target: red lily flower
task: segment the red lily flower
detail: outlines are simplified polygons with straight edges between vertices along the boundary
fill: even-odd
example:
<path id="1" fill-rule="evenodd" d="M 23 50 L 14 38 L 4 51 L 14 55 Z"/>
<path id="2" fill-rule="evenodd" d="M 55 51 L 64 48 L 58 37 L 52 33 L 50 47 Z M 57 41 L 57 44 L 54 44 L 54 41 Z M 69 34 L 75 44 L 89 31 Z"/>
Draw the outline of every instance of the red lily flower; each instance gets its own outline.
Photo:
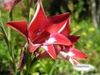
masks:
<path id="1" fill-rule="evenodd" d="M 79 59 L 83 59 L 87 58 L 87 55 L 79 50 L 75 48 L 74 49 L 74 44 L 78 41 L 79 37 L 80 36 L 73 35 L 71 35 L 67 37 L 70 39 L 70 40 L 72 44 L 72 46 L 67 47 L 69 46 L 63 46 L 63 47 L 62 51 L 61 49 L 59 53 L 61 57 L 62 56 L 64 58 L 69 60 L 72 64 L 73 65 L 75 65 L 80 64 L 78 60 Z"/>
<path id="2" fill-rule="evenodd" d="M 66 57 L 70 57 L 76 59 L 80 59 L 78 58 L 84 59 L 82 58 L 87 58 L 86 54 L 85 54 L 79 50 L 73 47 L 68 47 L 70 48 L 65 48 L 65 50 L 61 51 L 65 53 L 66 53 Z M 64 57 L 65 57 L 65 56 L 64 55 Z"/>
<path id="3" fill-rule="evenodd" d="M 56 46 L 55 47 L 57 55 L 61 55 L 60 56 L 67 59 L 74 65 L 80 63 L 76 60 L 80 59 L 84 59 L 87 58 L 87 55 L 79 50 L 73 47 L 75 43 L 79 38 L 79 36 L 71 35 L 73 36 L 69 36 L 70 39 L 72 43 L 72 46 L 58 46 L 60 45 Z M 43 52 L 44 53 L 40 54 L 38 58 L 41 58 L 48 57 L 48 54 L 45 52 L 47 51 Z"/>
<path id="4" fill-rule="evenodd" d="M 55 16 L 51 17 L 48 17 L 46 16 L 42 6 L 41 0 L 38 0 L 37 5 L 37 9 L 35 14 L 33 18 L 28 27 L 27 26 L 27 22 L 25 21 L 16 21 L 8 22 L 7 25 L 8 26 L 14 29 L 15 30 L 19 31 L 28 41 L 29 42 L 29 46 L 30 50 L 28 50 L 32 53 L 38 49 L 42 48 L 43 49 L 54 59 L 56 59 L 56 55 L 57 57 L 56 52 L 54 46 L 55 45 L 61 45 L 70 46 L 72 44 L 70 40 L 66 37 L 64 36 L 68 34 L 69 34 L 70 31 L 69 26 L 69 15 L 68 13 Z M 60 34 L 63 32 L 65 35 Z M 54 28 L 52 31 L 53 26 Z M 67 32 L 64 31 L 68 30 L 67 31 Z"/>
<path id="5" fill-rule="evenodd" d="M 68 47 L 70 48 L 65 48 L 65 50 L 59 50 L 58 54 L 57 55 L 61 57 L 70 61 L 72 65 L 75 65 L 80 64 L 78 60 L 79 59 L 83 59 L 87 58 L 87 55 L 79 50 L 73 47 Z M 49 57 L 49 56 L 45 50 L 43 53 L 39 54 L 38 58 L 44 58 Z M 58 49 L 55 50 L 58 51 Z"/>
<path id="6" fill-rule="evenodd" d="M 4 9 L 10 11 L 11 11 L 14 6 L 19 2 L 22 0 L 4 0 Z"/>
<path id="7" fill-rule="evenodd" d="M 80 63 L 76 60 L 81 59 L 87 58 L 86 54 L 85 54 L 79 50 L 73 47 L 70 48 L 65 50 L 68 52 L 62 51 L 61 50 L 60 55 L 65 58 L 69 60 L 72 64 L 73 65 L 79 64 Z"/>

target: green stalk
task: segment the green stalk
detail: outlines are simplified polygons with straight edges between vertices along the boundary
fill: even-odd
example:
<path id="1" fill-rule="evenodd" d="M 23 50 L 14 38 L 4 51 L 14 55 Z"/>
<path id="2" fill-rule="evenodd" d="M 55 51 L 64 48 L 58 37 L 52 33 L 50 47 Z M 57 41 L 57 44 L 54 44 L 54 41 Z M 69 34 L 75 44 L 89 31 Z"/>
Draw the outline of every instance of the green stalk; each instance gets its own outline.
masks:
<path id="1" fill-rule="evenodd" d="M 0 27 L 4 35 L 5 40 L 8 46 L 8 39 L 7 34 L 2 21 L 1 14 L 1 10 L 0 13 Z"/>
<path id="2" fill-rule="evenodd" d="M 14 58 L 11 46 L 11 43 L 7 35 L 7 33 L 5 29 L 4 25 L 2 21 L 2 18 L 0 16 L 0 27 L 4 35 L 4 39 L 7 45 L 9 54 L 11 58 L 12 59 L 10 59 L 13 64 L 15 64 Z M 0 11 L 0 13 L 1 13 L 1 12 Z M 9 32 L 9 34 L 10 34 L 10 33 Z M 14 65 L 13 66 L 14 68 Z"/>
<path id="3" fill-rule="evenodd" d="M 16 60 L 14 56 L 15 55 L 14 52 L 12 43 L 11 40 L 12 40 L 11 36 L 12 38 L 11 33 L 11 28 L 8 28 L 8 37 L 7 35 L 8 41 L 8 50 L 12 59 L 11 61 L 12 63 L 13 74 L 16 75 L 17 71 L 16 65 L 16 61 L 14 60 Z M 9 21 L 12 21 L 13 19 L 13 8 L 9 13 Z"/>
<path id="4" fill-rule="evenodd" d="M 4 39 L 8 47 L 8 50 L 9 48 L 9 39 L 8 41 L 7 33 L 5 29 L 1 18 L 0 19 L 0 27 L 4 35 Z M 9 55 L 11 56 L 11 53 L 10 50 L 7 51 L 9 51 Z M 13 57 L 11 57 L 11 58 L 12 58 Z"/>
<path id="5" fill-rule="evenodd" d="M 9 13 L 9 21 L 12 21 L 13 19 L 13 8 Z M 11 28 L 8 28 L 8 38 L 10 42 L 11 40 Z"/>
<path id="6" fill-rule="evenodd" d="M 53 74 L 55 69 L 57 66 L 56 66 L 58 62 L 59 61 L 55 61 L 55 62 L 51 69 L 49 73 L 49 75 L 55 75 Z"/>

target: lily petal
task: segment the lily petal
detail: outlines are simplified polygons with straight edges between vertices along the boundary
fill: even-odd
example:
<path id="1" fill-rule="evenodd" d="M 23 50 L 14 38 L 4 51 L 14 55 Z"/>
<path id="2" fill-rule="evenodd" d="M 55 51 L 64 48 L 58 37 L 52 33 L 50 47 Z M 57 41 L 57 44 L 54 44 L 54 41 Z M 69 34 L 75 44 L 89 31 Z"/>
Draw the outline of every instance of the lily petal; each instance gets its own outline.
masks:
<path id="1" fill-rule="evenodd" d="M 68 38 L 61 34 L 57 33 L 54 33 L 50 35 L 50 38 L 45 42 L 48 44 L 54 44 L 67 45 L 67 46 L 71 45 L 71 42 Z"/>
<path id="2" fill-rule="evenodd" d="M 44 48 L 50 56 L 51 57 L 54 59 L 58 58 L 57 57 L 55 50 L 53 45 L 49 45 L 47 46 L 42 46 L 42 48 Z"/>
<path id="3" fill-rule="evenodd" d="M 61 33 L 66 36 L 68 36 L 69 35 L 71 31 L 70 26 L 70 18 L 67 19 L 67 24 L 65 28 Z"/>
<path id="4" fill-rule="evenodd" d="M 39 36 L 44 30 L 46 25 L 47 25 L 47 18 L 44 11 L 41 1 L 42 0 L 38 0 L 37 4 L 37 8 L 34 16 L 32 20 L 29 25 L 28 32 L 29 30 L 29 34 L 28 34 L 30 39 L 33 41 L 35 37 Z"/>
<path id="5" fill-rule="evenodd" d="M 81 36 L 72 35 L 70 36 L 68 36 L 68 37 L 72 43 L 73 44 L 75 44 L 80 37 Z"/>
<path id="6" fill-rule="evenodd" d="M 65 35 L 65 31 L 67 36 L 70 32 L 69 23 L 69 14 L 68 13 L 64 13 L 64 14 L 54 16 L 50 17 L 51 16 L 48 17 L 50 25 L 47 27 L 47 31 L 50 33 L 54 33 L 59 32 L 57 33 L 63 32 Z"/>
<path id="7" fill-rule="evenodd" d="M 29 52 L 32 53 L 41 46 L 39 45 L 41 44 L 33 44 L 31 40 L 29 40 Z"/>
<path id="8" fill-rule="evenodd" d="M 25 37 L 27 38 L 28 33 L 27 32 L 27 22 L 25 21 L 10 21 L 12 22 L 8 22 L 7 25 L 8 26 L 15 30 L 19 32 Z"/>
<path id="9" fill-rule="evenodd" d="M 79 64 L 79 62 L 71 56 L 75 55 L 74 54 L 70 52 L 66 53 L 68 52 L 60 51 L 59 55 L 65 59 L 69 60 L 73 66 L 74 65 Z"/>
<path id="10" fill-rule="evenodd" d="M 45 51 L 38 56 L 39 60 L 41 58 L 46 58 L 50 57 L 47 52 L 48 51 Z"/>
<path id="11" fill-rule="evenodd" d="M 74 66 L 78 64 L 80 64 L 80 62 L 73 58 L 69 57 L 69 59 L 70 63 Z"/>
<path id="12" fill-rule="evenodd" d="M 78 58 L 82 59 L 87 58 L 87 57 L 88 56 L 79 50 L 75 48 L 72 48 L 68 51 L 71 52 L 74 54 L 73 57 L 73 58 L 77 59 Z"/>
<path id="13" fill-rule="evenodd" d="M 33 42 L 37 43 L 41 43 L 45 42 L 46 38 L 47 40 L 50 35 L 48 32 L 44 31 L 41 35 L 34 39 L 35 41 Z"/>

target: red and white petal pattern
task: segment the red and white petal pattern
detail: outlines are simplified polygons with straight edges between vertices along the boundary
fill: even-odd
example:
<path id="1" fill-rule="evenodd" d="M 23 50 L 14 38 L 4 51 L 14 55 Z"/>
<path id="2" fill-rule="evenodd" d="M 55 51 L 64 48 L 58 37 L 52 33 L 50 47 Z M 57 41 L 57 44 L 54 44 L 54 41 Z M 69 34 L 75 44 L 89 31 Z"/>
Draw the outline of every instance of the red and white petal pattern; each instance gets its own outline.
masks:
<path id="1" fill-rule="evenodd" d="M 69 59 L 70 63 L 74 66 L 78 64 L 80 64 L 76 59 L 69 57 Z"/>
<path id="2" fill-rule="evenodd" d="M 44 30 L 46 25 L 47 25 L 47 18 L 44 11 L 41 1 L 42 0 L 38 0 L 37 3 L 37 8 L 34 16 L 31 22 L 30 22 L 28 30 L 29 34 L 28 33 L 30 40 L 34 40 L 35 38 L 36 37 L 40 35 Z"/>
<path id="3" fill-rule="evenodd" d="M 66 45 L 68 46 L 72 44 L 71 43 L 69 39 L 63 35 L 58 33 L 54 33 L 50 35 L 50 38 L 45 42 L 48 44 L 53 44 Z"/>
<path id="4" fill-rule="evenodd" d="M 87 58 L 87 55 L 79 50 L 75 48 L 70 48 L 69 52 L 73 53 L 75 55 L 71 56 L 76 59 L 81 58 L 82 59 Z"/>
<path id="5" fill-rule="evenodd" d="M 39 48 L 41 44 L 33 44 L 31 40 L 29 40 L 29 52 L 32 53 L 37 49 Z"/>
<path id="6" fill-rule="evenodd" d="M 71 52 L 68 52 L 60 51 L 60 55 L 64 57 L 65 58 L 69 57 L 73 57 L 75 54 Z"/>
<path id="7" fill-rule="evenodd" d="M 66 36 L 70 36 L 69 35 L 71 31 L 70 24 L 70 18 L 67 19 L 67 24 L 63 31 L 60 33 Z"/>
<path id="8" fill-rule="evenodd" d="M 50 56 L 51 57 L 54 59 L 58 58 L 57 57 L 55 49 L 53 45 L 50 45 L 46 46 L 42 46 L 43 49 L 46 50 L 46 51 Z"/>
<path id="9" fill-rule="evenodd" d="M 49 25 L 47 28 L 47 31 L 50 33 L 55 33 L 59 32 L 57 33 L 66 32 L 68 36 L 69 32 L 70 34 L 69 21 L 69 14 L 67 13 L 63 13 L 65 14 L 62 14 L 50 17 L 49 15 L 48 19 L 50 24 Z M 65 31 L 65 29 L 66 29 L 66 30 Z"/>
<path id="10" fill-rule="evenodd" d="M 66 52 L 67 56 L 70 57 L 74 58 L 75 59 L 83 59 L 87 58 L 87 55 L 79 50 L 73 47 L 65 47 L 63 50 L 63 52 Z"/>
<path id="11" fill-rule="evenodd" d="M 65 59 L 69 60 L 73 66 L 74 65 L 79 64 L 79 62 L 75 59 L 73 57 L 75 54 L 71 52 L 68 52 L 60 51 L 59 56 L 64 58 Z"/>
<path id="12" fill-rule="evenodd" d="M 71 49 L 70 47 L 68 51 L 68 49 L 65 51 L 60 51 L 60 55 L 64 57 L 65 58 L 72 58 L 77 60 L 78 59 L 83 59 L 87 58 L 86 54 L 85 54 L 77 49 L 72 47 Z"/>
<path id="13" fill-rule="evenodd" d="M 47 17 L 45 14 L 42 4 L 41 0 L 37 0 L 37 8 L 34 16 L 32 20 L 29 25 L 29 27 L 27 27 L 27 22 L 25 21 L 16 21 L 8 22 L 7 25 L 8 26 L 15 30 L 19 31 L 24 37 L 26 37 L 27 40 L 29 44 L 29 52 L 32 53 L 34 52 L 34 55 L 36 52 L 36 57 L 40 56 L 41 52 L 37 51 L 35 51 L 39 48 L 43 48 L 45 51 L 41 54 L 44 56 L 49 56 L 53 58 L 54 59 L 56 59 L 58 54 L 60 53 L 63 57 L 67 59 L 68 58 L 70 62 L 74 65 L 74 64 L 78 64 L 80 63 L 76 60 L 79 58 L 83 59 L 87 57 L 86 55 L 77 49 L 73 47 L 75 42 L 77 41 L 79 37 L 77 36 L 71 35 L 70 37 L 70 21 L 69 14 L 67 13 L 59 15 L 58 15 L 51 17 Z M 21 0 L 17 0 L 19 1 Z"/>
<path id="14" fill-rule="evenodd" d="M 10 21 L 12 22 L 8 22 L 7 25 L 8 26 L 15 30 L 19 32 L 25 37 L 27 38 L 28 37 L 27 26 L 27 22 L 25 21 Z"/>

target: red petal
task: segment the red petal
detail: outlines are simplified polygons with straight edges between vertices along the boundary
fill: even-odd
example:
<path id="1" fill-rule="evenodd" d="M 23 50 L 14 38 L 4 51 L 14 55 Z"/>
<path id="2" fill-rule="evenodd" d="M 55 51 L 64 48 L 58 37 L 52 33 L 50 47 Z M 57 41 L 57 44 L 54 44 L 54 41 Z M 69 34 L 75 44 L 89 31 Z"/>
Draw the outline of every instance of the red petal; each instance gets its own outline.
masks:
<path id="1" fill-rule="evenodd" d="M 38 58 L 45 58 L 50 57 L 48 53 L 46 52 L 48 51 L 46 51 L 42 52 L 41 54 L 39 54 Z M 55 45 L 55 47 L 54 45 L 55 50 L 57 56 L 61 50 L 60 46 L 59 45 Z"/>
<path id="2" fill-rule="evenodd" d="M 35 40 L 33 39 L 35 38 L 41 34 L 44 30 L 46 25 L 47 25 L 47 18 L 44 11 L 41 1 L 42 0 L 38 0 L 37 7 L 37 9 L 33 18 L 31 22 L 28 30 L 29 32 L 29 37 L 31 40 Z"/>
<path id="3" fill-rule="evenodd" d="M 70 18 L 67 19 L 67 24 L 65 28 L 61 33 L 66 36 L 68 36 L 69 35 L 71 31 L 70 26 Z"/>
<path id="4" fill-rule="evenodd" d="M 54 45 L 55 51 L 56 49 L 56 54 L 58 55 L 59 54 L 62 49 L 63 51 L 62 46 L 58 45 Z"/>
<path id="5" fill-rule="evenodd" d="M 54 59 L 58 58 L 57 57 L 55 50 L 53 45 L 50 45 L 46 46 L 42 46 L 42 48 L 44 48 L 50 56 Z"/>
<path id="6" fill-rule="evenodd" d="M 50 38 L 45 42 L 49 44 L 55 44 L 66 45 L 68 45 L 66 46 L 71 45 L 71 43 L 69 39 L 63 35 L 58 33 L 54 33 L 50 35 Z"/>
<path id="7" fill-rule="evenodd" d="M 45 51 L 39 55 L 38 58 L 40 59 L 41 58 L 45 58 L 49 57 L 48 53 Z"/>
<path id="8" fill-rule="evenodd" d="M 33 53 L 38 47 L 39 49 L 40 44 L 33 44 L 31 40 L 29 40 L 29 49 L 30 53 Z"/>
<path id="9" fill-rule="evenodd" d="M 27 32 L 27 22 L 25 21 L 11 21 L 13 22 L 8 22 L 7 25 L 8 26 L 15 30 L 19 31 L 24 37 L 27 37 L 28 33 Z"/>
<path id="10" fill-rule="evenodd" d="M 49 26 L 47 29 L 48 32 L 50 33 L 54 33 L 59 32 L 57 33 L 63 32 L 65 32 L 65 29 L 67 34 L 69 34 L 70 31 L 69 26 L 69 14 L 67 13 L 64 14 L 58 15 L 50 17 L 48 17 L 50 25 Z M 65 34 L 65 33 L 64 33 L 64 34 Z"/>
<path id="11" fill-rule="evenodd" d="M 37 43 L 41 43 L 45 42 L 46 38 L 47 40 L 50 34 L 48 32 L 44 31 L 42 34 L 35 39 L 34 38 L 35 41 L 33 42 Z"/>
<path id="12" fill-rule="evenodd" d="M 75 48 L 71 48 L 70 51 L 70 52 L 74 53 L 74 54 L 73 58 L 77 59 L 78 58 L 82 58 L 80 59 L 87 58 L 86 54 L 85 54 L 79 50 Z"/>
<path id="13" fill-rule="evenodd" d="M 72 35 L 70 36 L 68 36 L 68 37 L 72 43 L 72 44 L 76 43 L 79 38 L 80 38 L 80 36 Z"/>

